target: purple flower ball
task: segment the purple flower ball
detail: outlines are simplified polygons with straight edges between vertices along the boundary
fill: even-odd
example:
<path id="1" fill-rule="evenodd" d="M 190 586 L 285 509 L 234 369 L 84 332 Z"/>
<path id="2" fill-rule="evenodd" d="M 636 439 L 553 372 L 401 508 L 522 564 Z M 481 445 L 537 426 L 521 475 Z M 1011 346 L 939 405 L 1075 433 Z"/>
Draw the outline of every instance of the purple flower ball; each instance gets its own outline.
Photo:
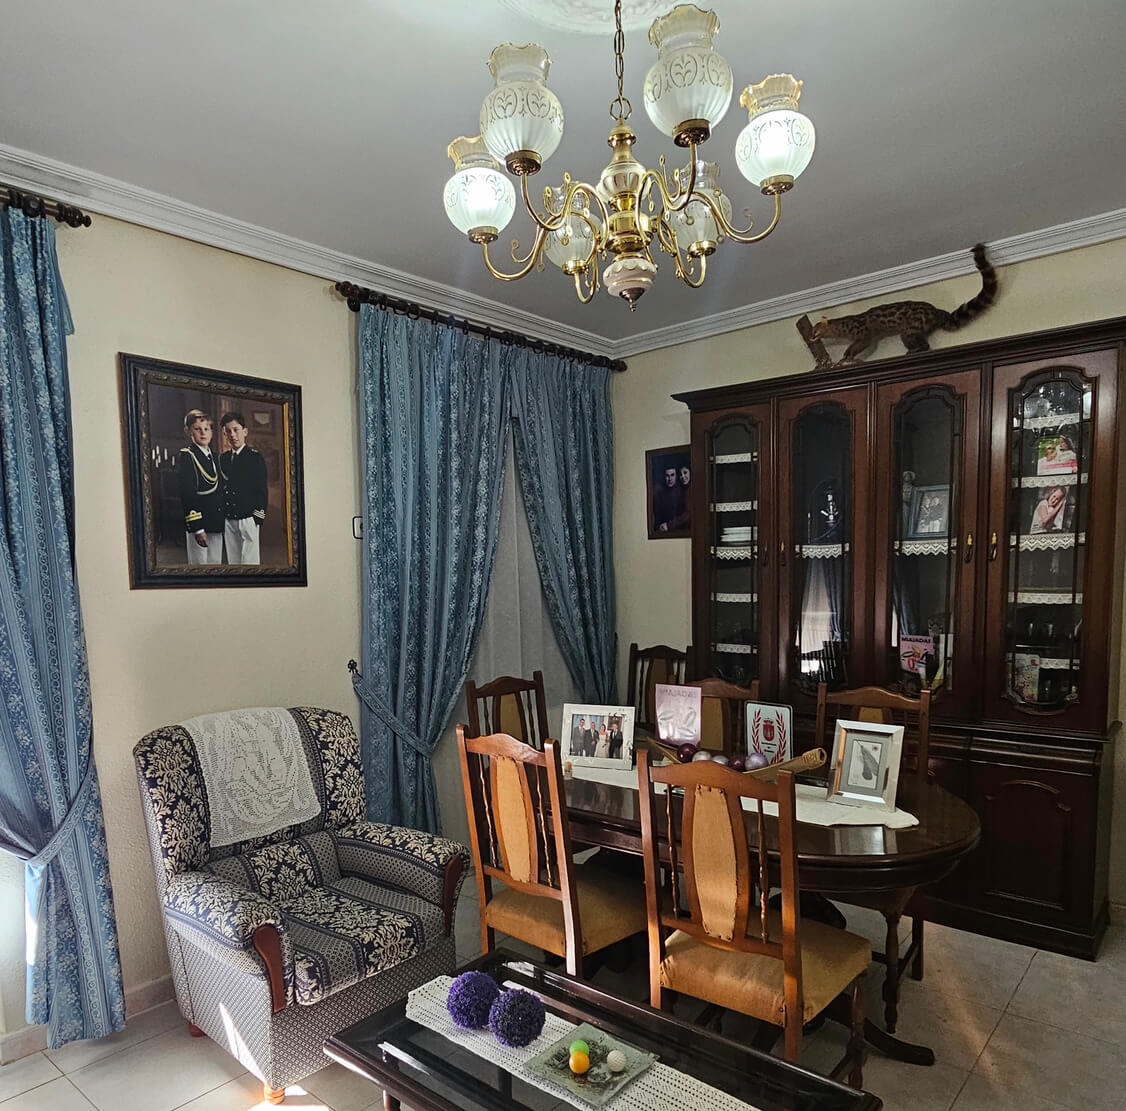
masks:
<path id="1" fill-rule="evenodd" d="M 462 1028 L 473 1029 L 484 1027 L 489 1021 L 491 1008 L 500 993 L 497 983 L 486 973 L 479 971 L 468 971 L 458 976 L 451 985 L 447 1001 L 447 1009 L 455 1024 Z"/>
<path id="2" fill-rule="evenodd" d="M 502 1044 L 512 1047 L 527 1046 L 539 1036 L 545 1023 L 545 1010 L 542 1002 L 535 994 L 519 989 L 503 991 L 492 1005 L 489 1015 L 489 1027 Z"/>

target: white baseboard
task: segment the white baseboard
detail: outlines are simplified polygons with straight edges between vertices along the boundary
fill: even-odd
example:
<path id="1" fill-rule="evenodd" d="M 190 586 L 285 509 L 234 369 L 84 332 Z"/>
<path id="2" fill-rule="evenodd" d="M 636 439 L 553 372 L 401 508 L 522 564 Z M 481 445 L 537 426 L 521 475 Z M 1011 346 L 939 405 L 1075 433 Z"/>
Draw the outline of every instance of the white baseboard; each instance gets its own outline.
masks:
<path id="1" fill-rule="evenodd" d="M 27 1025 L 11 1032 L 0 1034 L 0 1066 L 47 1049 L 47 1038 L 46 1027 Z M 126 1020 L 174 998 L 171 975 L 167 974 L 160 978 L 140 985 L 126 992 Z"/>

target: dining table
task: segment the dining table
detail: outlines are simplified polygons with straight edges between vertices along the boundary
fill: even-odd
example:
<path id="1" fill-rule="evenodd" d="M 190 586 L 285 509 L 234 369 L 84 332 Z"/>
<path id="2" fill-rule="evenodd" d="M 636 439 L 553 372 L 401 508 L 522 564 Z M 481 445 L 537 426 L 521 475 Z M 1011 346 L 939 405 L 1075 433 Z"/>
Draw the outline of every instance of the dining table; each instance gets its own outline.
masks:
<path id="1" fill-rule="evenodd" d="M 898 949 L 898 921 L 916 890 L 944 879 L 980 842 L 981 830 L 977 813 L 964 801 L 931 781 L 923 785 L 913 776 L 901 783 L 897 806 L 919 820 L 908 828 L 888 828 L 874 819 L 872 824 L 822 825 L 798 822 L 795 827 L 799 886 L 803 895 L 812 893 L 848 904 L 870 907 L 883 913 L 888 927 L 885 952 L 875 956 L 885 964 L 884 1000 L 890 1011 L 889 1031 L 866 1019 L 866 1037 L 872 1047 L 890 1057 L 918 1065 L 932 1065 L 935 1059 L 932 1049 L 893 1036 L 899 978 L 909 960 L 917 979 L 922 975 L 921 935 L 903 958 Z M 625 783 L 583 777 L 587 769 L 576 767 L 564 781 L 572 844 L 642 855 L 641 825 L 638 789 Z M 753 810 L 746 813 L 747 844 L 757 851 L 759 822 Z M 777 820 L 769 816 L 765 822 L 768 852 L 778 857 Z M 663 807 L 658 807 L 658 823 L 663 822 Z"/>

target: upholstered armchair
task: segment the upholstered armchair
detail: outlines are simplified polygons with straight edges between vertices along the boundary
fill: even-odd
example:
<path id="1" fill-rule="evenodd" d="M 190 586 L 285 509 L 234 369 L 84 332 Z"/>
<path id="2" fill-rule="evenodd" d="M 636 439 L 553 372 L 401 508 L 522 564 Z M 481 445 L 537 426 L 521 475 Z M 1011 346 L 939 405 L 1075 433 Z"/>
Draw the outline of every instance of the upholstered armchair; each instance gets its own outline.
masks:
<path id="1" fill-rule="evenodd" d="M 233 712 L 159 729 L 142 738 L 134 753 L 176 996 L 193 1034 L 213 1038 L 263 1081 L 267 1100 L 281 1103 L 286 1087 L 324 1066 L 323 1039 L 455 967 L 454 914 L 469 855 L 461 844 L 422 832 L 364 821 L 364 788 L 357 739 L 347 716 L 329 710 L 301 707 Z M 247 748 L 253 751 L 251 775 L 294 779 L 293 798 L 300 800 L 300 783 L 308 787 L 304 808 L 272 830 L 243 841 L 219 845 L 224 838 L 220 779 L 213 768 L 246 778 Z M 231 742 L 239 736 L 227 717 L 239 725 L 278 722 L 291 741 L 289 768 L 267 742 L 265 752 Z M 200 745 L 195 721 L 219 725 Z M 245 805 L 253 812 L 258 800 L 250 797 Z"/>

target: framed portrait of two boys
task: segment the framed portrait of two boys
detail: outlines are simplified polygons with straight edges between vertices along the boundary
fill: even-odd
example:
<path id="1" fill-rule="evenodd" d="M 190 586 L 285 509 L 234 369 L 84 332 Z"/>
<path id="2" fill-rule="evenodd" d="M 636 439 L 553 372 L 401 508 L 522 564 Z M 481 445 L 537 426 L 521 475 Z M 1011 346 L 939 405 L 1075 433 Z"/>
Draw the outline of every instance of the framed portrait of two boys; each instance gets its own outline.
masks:
<path id="1" fill-rule="evenodd" d="M 124 446 L 130 583 L 132 588 L 203 586 L 305 586 L 307 581 L 305 548 L 300 386 L 122 353 L 119 357 Z"/>

